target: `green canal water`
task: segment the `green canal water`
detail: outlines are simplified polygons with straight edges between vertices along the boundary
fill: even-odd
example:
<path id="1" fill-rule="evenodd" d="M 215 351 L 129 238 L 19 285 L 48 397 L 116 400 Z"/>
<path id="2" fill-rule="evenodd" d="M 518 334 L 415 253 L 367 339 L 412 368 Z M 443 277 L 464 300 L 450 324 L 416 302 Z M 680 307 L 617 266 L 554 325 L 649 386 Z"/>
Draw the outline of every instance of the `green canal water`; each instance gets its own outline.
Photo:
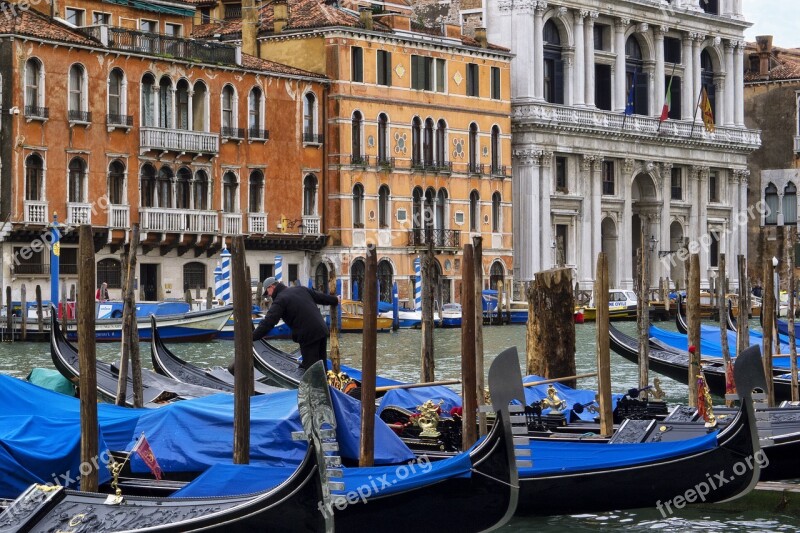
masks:
<path id="1" fill-rule="evenodd" d="M 773 532 L 800 531 L 800 519 L 768 509 L 744 512 L 687 507 L 665 519 L 657 509 L 642 509 L 604 513 L 540 518 L 516 518 L 503 530 L 511 532 L 536 531 L 655 531 L 676 532 L 689 530 L 714 532 L 745 531 Z M 403 381 L 418 381 L 421 338 L 419 329 L 402 331 L 378 335 L 378 371 L 381 375 Z M 48 345 L 44 343 L 17 343 L 0 343 L 0 372 L 24 378 L 33 367 L 53 368 Z M 179 356 L 199 366 L 228 365 L 233 355 L 233 343 L 229 341 L 214 341 L 207 343 L 174 344 L 169 347 Z M 460 329 L 435 331 L 435 349 L 436 379 L 458 378 L 460 371 Z M 516 346 L 524 359 L 525 326 L 493 326 L 484 328 L 485 358 L 487 370 L 494 355 L 507 347 Z M 578 374 L 595 372 L 595 328 L 593 322 L 576 326 L 576 365 Z M 612 380 L 615 392 L 624 392 L 638 383 L 638 368 L 612 352 Z M 343 334 L 340 341 L 343 363 L 357 368 L 361 367 L 361 336 L 357 334 Z M 660 375 L 667 401 L 685 403 L 687 399 L 687 386 Z M 99 360 L 112 361 L 118 354 L 119 344 L 97 344 Z M 143 365 L 150 367 L 149 345 L 141 344 Z M 616 323 L 620 329 L 631 334 L 635 333 L 635 322 Z M 627 491 L 635 491 L 637 487 L 621 486 L 608 489 L 618 492 L 622 501 Z M 595 379 L 580 380 L 579 387 L 595 388 Z M 297 346 L 290 341 L 275 341 L 285 349 L 293 349 Z M 666 329 L 675 329 L 671 322 L 657 324 Z"/>

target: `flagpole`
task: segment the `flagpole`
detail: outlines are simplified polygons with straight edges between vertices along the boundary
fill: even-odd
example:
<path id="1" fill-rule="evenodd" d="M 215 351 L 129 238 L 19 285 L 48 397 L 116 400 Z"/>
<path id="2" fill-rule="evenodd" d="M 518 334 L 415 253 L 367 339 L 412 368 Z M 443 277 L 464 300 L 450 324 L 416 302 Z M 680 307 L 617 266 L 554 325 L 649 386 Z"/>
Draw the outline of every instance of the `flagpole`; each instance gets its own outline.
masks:
<path id="1" fill-rule="evenodd" d="M 671 95 L 670 97 L 671 89 L 671 84 L 674 78 L 675 69 L 676 67 L 676 63 L 673 63 L 672 71 L 670 76 L 670 80 L 665 94 L 664 105 L 665 105 L 668 98 L 670 99 L 670 108 L 671 106 Z M 657 132 L 659 134 L 662 123 L 670 117 L 666 117 L 668 118 L 664 120 L 660 120 L 657 128 Z"/>
<path id="2" fill-rule="evenodd" d="M 690 133 L 690 140 L 693 136 L 693 133 L 695 126 L 697 110 L 699 109 L 700 101 L 702 97 L 702 93 L 703 89 L 701 85 L 701 90 L 697 100 L 696 106 L 693 115 L 692 123 L 692 127 Z"/>

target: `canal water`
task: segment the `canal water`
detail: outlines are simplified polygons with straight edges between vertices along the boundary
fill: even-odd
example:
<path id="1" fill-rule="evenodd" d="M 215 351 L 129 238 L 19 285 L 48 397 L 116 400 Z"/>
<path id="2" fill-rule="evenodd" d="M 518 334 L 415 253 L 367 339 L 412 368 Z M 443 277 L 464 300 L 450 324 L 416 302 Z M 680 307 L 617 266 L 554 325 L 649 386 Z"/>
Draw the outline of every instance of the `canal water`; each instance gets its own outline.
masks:
<path id="1" fill-rule="evenodd" d="M 604 513 L 542 518 L 516 518 L 503 530 L 508 532 L 539 531 L 659 531 L 672 532 L 687 531 L 755 531 L 768 532 L 800 531 L 800 518 L 766 509 L 757 511 L 738 512 L 709 508 L 689 507 L 665 519 L 657 509 L 642 509 Z M 378 334 L 378 374 L 403 381 L 419 381 L 421 335 L 419 329 Z M 53 368 L 48 345 L 44 343 L 17 343 L 0 343 L 0 372 L 24 378 L 33 367 Z M 435 331 L 435 375 L 437 380 L 458 378 L 460 373 L 460 329 Z M 233 357 L 233 343 L 229 341 L 213 341 L 208 343 L 171 344 L 170 349 L 177 355 L 199 366 L 227 365 Z M 485 361 L 487 370 L 495 354 L 508 347 L 516 346 L 524 362 L 525 326 L 484 326 Z M 594 323 L 576 325 L 576 358 L 577 374 L 596 372 Z M 612 352 L 612 380 L 614 391 L 622 393 L 635 386 L 638 380 L 638 368 Z M 361 336 L 357 334 L 342 334 L 340 342 L 343 364 L 357 368 L 361 368 Z M 687 386 L 660 375 L 667 401 L 685 403 L 687 399 Z M 118 356 L 119 343 L 98 343 L 98 358 L 110 362 Z M 149 344 L 141 344 L 143 366 L 151 367 Z M 635 322 L 619 322 L 616 327 L 630 334 L 635 334 Z M 608 487 L 618 492 L 622 502 L 627 491 L 636 491 L 636 486 Z M 579 386 L 594 389 L 596 384 L 594 377 L 580 380 Z M 276 345 L 288 350 L 298 347 L 290 341 L 275 341 Z M 666 329 L 675 330 L 672 323 L 664 322 L 656 325 Z"/>

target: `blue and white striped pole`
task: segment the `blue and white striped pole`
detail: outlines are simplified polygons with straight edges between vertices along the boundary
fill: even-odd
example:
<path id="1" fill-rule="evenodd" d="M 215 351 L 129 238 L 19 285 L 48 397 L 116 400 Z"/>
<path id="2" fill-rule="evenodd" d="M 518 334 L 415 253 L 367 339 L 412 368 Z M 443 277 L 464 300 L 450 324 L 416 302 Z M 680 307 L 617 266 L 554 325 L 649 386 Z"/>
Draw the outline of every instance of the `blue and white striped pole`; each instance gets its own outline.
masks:
<path id="1" fill-rule="evenodd" d="M 219 301 L 222 296 L 222 288 L 223 276 L 221 267 L 219 261 L 214 271 L 215 291 L 215 299 Z"/>
<path id="2" fill-rule="evenodd" d="M 221 298 L 226 305 L 231 302 L 231 254 L 225 246 L 221 253 L 222 267 Z"/>
<path id="3" fill-rule="evenodd" d="M 416 258 L 414 261 L 415 281 L 415 304 L 414 311 L 421 311 L 422 303 L 422 289 L 421 268 L 420 259 Z"/>
<path id="4" fill-rule="evenodd" d="M 53 222 L 51 226 L 51 236 L 52 240 L 50 250 L 50 260 L 51 294 L 50 300 L 55 309 L 58 317 L 59 303 L 59 272 L 60 268 L 59 264 L 60 256 L 60 232 L 58 228 L 58 220 L 57 215 L 54 211 L 53 218 Z M 12 311 L 8 310 L 9 316 Z"/>
<path id="5" fill-rule="evenodd" d="M 283 259 L 281 255 L 275 255 L 275 274 L 274 276 L 279 283 L 283 283 Z"/>

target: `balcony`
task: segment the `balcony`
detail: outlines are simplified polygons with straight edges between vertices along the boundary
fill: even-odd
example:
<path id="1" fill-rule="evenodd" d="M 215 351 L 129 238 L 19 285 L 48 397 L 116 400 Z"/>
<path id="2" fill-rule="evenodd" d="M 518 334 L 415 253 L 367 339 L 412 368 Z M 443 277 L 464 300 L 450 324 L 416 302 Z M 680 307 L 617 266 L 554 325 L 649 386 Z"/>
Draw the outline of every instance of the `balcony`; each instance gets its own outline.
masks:
<path id="1" fill-rule="evenodd" d="M 452 161 L 437 161 L 435 164 L 436 170 L 437 172 L 449 174 L 452 173 Z"/>
<path id="2" fill-rule="evenodd" d="M 171 151 L 180 153 L 217 154 L 219 150 L 219 136 L 215 133 L 148 127 L 141 127 L 140 132 L 140 149 L 142 153 L 151 150 L 166 152 Z"/>
<path id="3" fill-rule="evenodd" d="M 88 203 L 67 202 L 67 216 L 66 223 L 72 225 L 78 225 L 91 224 L 92 220 L 92 205 Z"/>
<path id="4" fill-rule="evenodd" d="M 130 228 L 130 208 L 126 205 L 110 205 L 108 213 L 108 227 L 116 229 L 126 229 Z"/>
<path id="5" fill-rule="evenodd" d="M 49 108 L 45 107 L 36 106 L 30 105 L 25 105 L 24 108 L 24 114 L 27 121 L 37 120 L 40 121 L 46 121 L 49 117 Z"/>
<path id="6" fill-rule="evenodd" d="M 234 213 L 223 213 L 222 218 L 223 229 L 222 231 L 223 235 L 242 235 L 242 215 Z"/>
<path id="7" fill-rule="evenodd" d="M 324 135 L 310 132 L 303 132 L 303 143 L 309 145 L 321 145 L 324 141 Z"/>
<path id="8" fill-rule="evenodd" d="M 268 215 L 264 213 L 248 213 L 248 227 L 249 233 L 254 234 L 266 234 L 268 226 Z"/>
<path id="9" fill-rule="evenodd" d="M 429 243 L 433 243 L 434 248 L 460 249 L 460 231 L 454 230 L 426 228 L 427 229 L 414 229 L 409 232 L 409 246 L 414 247 L 427 247 Z"/>
<path id="10" fill-rule="evenodd" d="M 217 232 L 218 226 L 218 220 L 217 213 L 213 211 L 204 211 L 168 208 L 141 208 L 140 215 L 141 230 L 146 232 L 177 233 L 213 234 Z"/>
<path id="11" fill-rule="evenodd" d="M 49 263 L 26 263 L 14 264 L 12 261 L 12 270 L 15 275 L 30 275 L 34 276 L 41 275 L 49 275 L 50 271 L 50 267 Z"/>
<path id="12" fill-rule="evenodd" d="M 353 166 L 365 167 L 369 165 L 369 156 L 360 154 L 351 154 L 350 159 L 350 164 Z"/>
<path id="13" fill-rule="evenodd" d="M 234 65 L 241 64 L 240 55 L 236 47 L 207 40 L 191 39 L 108 26 L 88 26 L 80 29 L 98 40 L 109 48 L 119 50 L 182 60 L 218 64 Z"/>
<path id="14" fill-rule="evenodd" d="M 484 173 L 484 165 L 482 164 L 470 162 L 469 164 L 468 162 L 468 173 L 470 174 L 483 175 Z"/>
<path id="15" fill-rule="evenodd" d="M 321 233 L 320 228 L 320 216 L 302 216 L 302 234 L 317 235 Z"/>
<path id="16" fill-rule="evenodd" d="M 396 161 L 394 157 L 380 156 L 377 159 L 377 167 L 384 170 L 390 170 L 396 167 Z"/>
<path id="17" fill-rule="evenodd" d="M 242 18 L 242 8 L 241 4 L 224 4 L 224 20 L 238 19 Z"/>
<path id="18" fill-rule="evenodd" d="M 248 130 L 248 139 L 250 142 L 255 141 L 260 141 L 265 142 L 269 140 L 269 130 L 259 128 L 249 127 Z"/>
<path id="19" fill-rule="evenodd" d="M 133 116 L 129 115 L 111 114 L 106 114 L 106 123 L 109 130 L 110 131 L 117 127 L 122 128 L 128 129 L 132 128 L 133 124 Z"/>
<path id="20" fill-rule="evenodd" d="M 91 112 L 87 111 L 77 110 L 68 110 L 68 121 L 72 124 L 87 124 L 91 123 L 92 117 Z"/>
<path id="21" fill-rule="evenodd" d="M 223 126 L 221 129 L 221 137 L 224 139 L 244 139 L 245 135 L 244 128 L 231 127 Z"/>
<path id="22" fill-rule="evenodd" d="M 23 221 L 27 224 L 48 224 L 48 201 L 32 201 L 26 200 L 24 204 L 25 217 Z"/>
<path id="23" fill-rule="evenodd" d="M 665 141 L 687 145 L 699 145 L 750 152 L 761 145 L 760 130 L 754 130 L 738 127 L 716 126 L 715 132 L 707 132 L 701 123 L 693 125 L 693 120 L 669 120 L 660 124 L 659 117 L 654 117 L 635 115 L 625 117 L 624 113 L 574 107 L 545 103 L 531 103 L 513 106 L 511 117 L 514 124 L 534 125 L 540 128 L 569 134 L 581 133 L 594 135 L 622 137 L 634 141 L 657 141 L 661 143 Z"/>
<path id="24" fill-rule="evenodd" d="M 496 177 L 504 178 L 508 176 L 507 171 L 507 165 L 492 165 L 491 170 L 491 176 Z"/>

